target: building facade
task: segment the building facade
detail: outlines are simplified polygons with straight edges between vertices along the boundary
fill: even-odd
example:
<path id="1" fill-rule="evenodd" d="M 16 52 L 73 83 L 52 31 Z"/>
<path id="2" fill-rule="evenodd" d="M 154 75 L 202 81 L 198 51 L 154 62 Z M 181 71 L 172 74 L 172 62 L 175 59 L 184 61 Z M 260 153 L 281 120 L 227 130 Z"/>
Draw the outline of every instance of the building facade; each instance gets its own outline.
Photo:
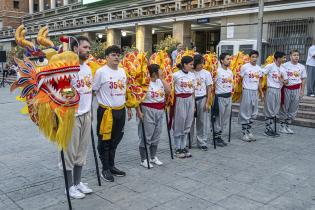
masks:
<path id="1" fill-rule="evenodd" d="M 80 0 L 29 0 L 28 14 L 24 15 L 21 20 L 27 29 L 29 38 L 34 37 L 41 26 L 48 25 L 51 36 L 63 34 L 84 34 L 93 40 L 98 39 L 106 41 L 107 45 L 116 44 L 123 46 L 133 46 L 141 50 L 151 52 L 156 44 L 167 36 L 172 36 L 187 47 L 194 46 L 201 52 L 216 51 L 217 44 L 222 40 L 257 39 L 257 22 L 258 0 L 129 0 L 111 1 L 103 0 L 90 4 L 85 4 Z M 282 50 L 286 52 L 293 48 L 299 49 L 304 61 L 306 51 L 315 36 L 314 20 L 315 16 L 315 0 L 307 0 L 294 1 L 288 0 L 265 0 L 263 32 L 263 39 L 267 46 L 266 53 L 270 54 L 276 50 Z M 0 31 L 0 47 L 6 45 L 10 47 L 13 43 L 14 28 Z"/>

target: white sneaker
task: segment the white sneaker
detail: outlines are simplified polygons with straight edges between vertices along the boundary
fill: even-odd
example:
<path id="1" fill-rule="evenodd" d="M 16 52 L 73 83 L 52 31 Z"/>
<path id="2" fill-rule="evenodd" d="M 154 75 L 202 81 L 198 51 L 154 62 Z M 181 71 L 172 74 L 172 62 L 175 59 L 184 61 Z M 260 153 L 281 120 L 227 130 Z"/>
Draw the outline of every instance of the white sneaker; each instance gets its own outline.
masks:
<path id="1" fill-rule="evenodd" d="M 286 130 L 286 126 L 281 126 L 279 130 L 280 133 L 288 134 L 289 133 L 287 129 Z"/>
<path id="2" fill-rule="evenodd" d="M 148 168 L 148 164 L 146 159 L 140 163 L 140 165 L 146 168 Z M 153 166 L 150 162 L 149 164 L 150 168 L 153 168 Z"/>
<path id="3" fill-rule="evenodd" d="M 288 126 L 286 126 L 286 129 L 287 133 L 292 134 L 296 133 Z"/>
<path id="4" fill-rule="evenodd" d="M 153 163 L 157 165 L 163 165 L 163 161 L 162 163 L 157 157 L 154 157 L 154 159 L 152 159 L 151 158 L 150 163 Z"/>
<path id="5" fill-rule="evenodd" d="M 250 132 L 247 134 L 249 139 L 252 141 L 256 141 L 256 139 L 253 134 L 253 133 Z"/>
<path id="6" fill-rule="evenodd" d="M 80 182 L 77 186 L 76 184 L 77 191 L 78 189 L 81 193 L 88 194 L 89 194 L 93 192 L 93 190 L 88 187 L 86 183 L 84 183 Z"/>
<path id="7" fill-rule="evenodd" d="M 82 193 L 78 190 L 77 189 L 75 186 L 71 186 L 69 189 L 69 193 L 70 197 L 74 198 L 75 199 L 81 199 L 85 197 L 85 194 Z M 65 194 L 67 194 L 66 190 L 65 189 Z"/>
<path id="8" fill-rule="evenodd" d="M 251 140 L 248 135 L 249 134 L 244 134 L 242 138 L 242 140 L 246 142 L 250 142 Z"/>

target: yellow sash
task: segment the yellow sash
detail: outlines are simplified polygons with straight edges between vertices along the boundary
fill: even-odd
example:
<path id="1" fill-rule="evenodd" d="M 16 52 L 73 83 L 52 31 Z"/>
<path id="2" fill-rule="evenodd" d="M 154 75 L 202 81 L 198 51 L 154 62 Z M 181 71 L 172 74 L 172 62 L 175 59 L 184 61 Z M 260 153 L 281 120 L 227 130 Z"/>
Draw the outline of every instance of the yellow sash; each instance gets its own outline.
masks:
<path id="1" fill-rule="evenodd" d="M 99 134 L 103 136 L 102 139 L 103 140 L 110 140 L 111 138 L 112 129 L 113 123 L 113 119 L 112 110 L 120 110 L 124 108 L 126 106 L 124 105 L 123 105 L 119 107 L 111 107 L 105 106 L 101 104 L 99 104 L 99 106 L 105 109 L 101 122 L 99 133 Z"/>

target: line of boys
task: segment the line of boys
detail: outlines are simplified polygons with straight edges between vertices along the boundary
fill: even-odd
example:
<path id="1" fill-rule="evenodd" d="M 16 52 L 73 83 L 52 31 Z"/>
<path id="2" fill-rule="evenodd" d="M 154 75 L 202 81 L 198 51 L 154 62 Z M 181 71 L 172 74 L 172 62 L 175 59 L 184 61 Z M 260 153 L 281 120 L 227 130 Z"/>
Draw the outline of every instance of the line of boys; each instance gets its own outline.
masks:
<path id="1" fill-rule="evenodd" d="M 111 46 L 106 49 L 105 53 L 108 64 L 98 70 L 92 83 L 91 69 L 83 62 L 88 58 L 90 50 L 90 41 L 84 37 L 78 37 L 76 42 L 71 43 L 71 49 L 79 54 L 81 67 L 78 78 L 74 78 L 73 82 L 81 97 L 71 144 L 65 154 L 67 173 L 69 184 L 70 196 L 74 198 L 83 198 L 92 191 L 87 185 L 81 182 L 81 172 L 86 160 L 87 145 L 90 140 L 92 94 L 94 90 L 99 106 L 97 112 L 98 153 L 103 167 L 101 175 L 106 181 L 113 182 L 114 176 L 126 176 L 125 172 L 115 168 L 115 155 L 117 147 L 123 137 L 126 114 L 125 108 L 127 79 L 124 70 L 118 67 L 121 52 L 119 47 Z M 180 71 L 174 73 L 175 101 L 173 117 L 175 121 L 172 125 L 177 157 L 182 158 L 192 157 L 186 145 L 188 134 L 191 130 L 193 122 L 196 121 L 197 127 L 196 137 L 198 146 L 203 150 L 207 150 L 207 128 L 209 120 L 210 99 L 214 88 L 215 95 L 214 104 L 212 108 L 212 115 L 215 116 L 214 126 L 215 141 L 218 146 L 227 146 L 221 136 L 224 127 L 230 116 L 232 103 L 233 73 L 229 68 L 230 64 L 230 54 L 222 53 L 219 57 L 220 66 L 214 82 L 210 73 L 202 68 L 204 61 L 201 55 L 195 55 L 194 57 L 184 56 L 180 66 Z M 277 132 L 272 129 L 272 120 L 279 113 L 281 97 L 280 89 L 283 85 L 283 98 L 280 114 L 281 125 L 280 132 L 285 133 L 293 133 L 289 125 L 296 115 L 298 107 L 299 99 L 303 96 L 306 74 L 305 67 L 298 63 L 299 55 L 296 50 L 292 50 L 290 54 L 291 61 L 281 65 L 285 60 L 285 54 L 281 52 L 274 53 L 274 63 L 267 66 L 262 70 L 255 64 L 259 53 L 253 50 L 250 54 L 250 63 L 244 65 L 240 71 L 243 78 L 243 94 L 240 108 L 239 121 L 242 125 L 243 141 L 250 141 L 255 140 L 251 130 L 251 124 L 258 111 L 258 88 L 263 96 L 259 81 L 263 74 L 267 74 L 267 90 L 265 99 L 264 112 L 266 119 L 266 129 L 265 134 L 269 136 L 278 136 Z M 146 138 L 150 151 L 150 162 L 159 165 L 163 164 L 156 156 L 157 148 L 161 133 L 161 126 L 165 99 L 171 89 L 164 80 L 158 66 L 152 64 L 149 68 L 151 79 L 150 87 L 146 99 L 137 110 L 137 115 L 145 124 Z M 139 148 L 142 166 L 148 167 L 145 157 L 143 147 L 144 143 L 141 130 L 139 125 L 139 137 L 140 141 Z M 131 109 L 128 109 L 128 121 L 132 116 Z M 193 119 L 196 112 L 196 120 Z"/>

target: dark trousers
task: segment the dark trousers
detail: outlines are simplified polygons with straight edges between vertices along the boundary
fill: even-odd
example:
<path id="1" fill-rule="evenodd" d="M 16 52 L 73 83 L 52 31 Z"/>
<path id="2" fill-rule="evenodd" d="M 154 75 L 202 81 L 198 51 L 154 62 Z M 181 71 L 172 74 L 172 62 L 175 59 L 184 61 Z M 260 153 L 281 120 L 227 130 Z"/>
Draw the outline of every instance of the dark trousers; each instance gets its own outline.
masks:
<path id="1" fill-rule="evenodd" d="M 103 166 L 103 170 L 107 170 L 115 166 L 115 155 L 117 147 L 120 142 L 122 138 L 124 133 L 123 129 L 125 124 L 126 114 L 125 108 L 121 110 L 112 110 L 113 118 L 113 122 L 111 138 L 110 140 L 102 140 L 102 136 L 99 133 L 100 126 L 105 109 L 101 107 L 98 107 L 97 114 L 97 123 L 98 141 L 98 145 L 97 150 L 98 148 L 99 157 L 101 161 Z"/>

